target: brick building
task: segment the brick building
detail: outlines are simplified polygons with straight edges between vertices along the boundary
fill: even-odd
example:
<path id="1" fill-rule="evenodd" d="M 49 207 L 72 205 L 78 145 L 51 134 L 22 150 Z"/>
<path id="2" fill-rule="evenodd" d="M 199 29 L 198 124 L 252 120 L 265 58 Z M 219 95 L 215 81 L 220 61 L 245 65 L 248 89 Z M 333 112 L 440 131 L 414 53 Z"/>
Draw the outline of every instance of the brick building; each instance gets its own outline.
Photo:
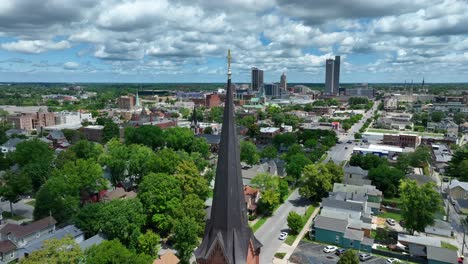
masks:
<path id="1" fill-rule="evenodd" d="M 403 134 L 397 135 L 385 134 L 383 137 L 383 144 L 388 145 L 392 145 L 402 147 L 410 147 L 415 148 L 420 145 L 421 141 L 421 140 L 420 136 Z"/>

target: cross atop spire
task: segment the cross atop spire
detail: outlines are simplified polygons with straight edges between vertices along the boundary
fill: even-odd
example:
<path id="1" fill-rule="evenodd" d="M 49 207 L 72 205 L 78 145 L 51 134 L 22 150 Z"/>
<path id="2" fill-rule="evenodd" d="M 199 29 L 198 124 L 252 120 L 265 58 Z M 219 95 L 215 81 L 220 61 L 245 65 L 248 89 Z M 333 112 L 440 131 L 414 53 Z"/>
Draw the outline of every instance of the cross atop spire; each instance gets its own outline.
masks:
<path id="1" fill-rule="evenodd" d="M 228 63 L 228 79 L 231 79 L 231 56 L 230 49 L 228 49 L 228 53 L 227 57 Z"/>

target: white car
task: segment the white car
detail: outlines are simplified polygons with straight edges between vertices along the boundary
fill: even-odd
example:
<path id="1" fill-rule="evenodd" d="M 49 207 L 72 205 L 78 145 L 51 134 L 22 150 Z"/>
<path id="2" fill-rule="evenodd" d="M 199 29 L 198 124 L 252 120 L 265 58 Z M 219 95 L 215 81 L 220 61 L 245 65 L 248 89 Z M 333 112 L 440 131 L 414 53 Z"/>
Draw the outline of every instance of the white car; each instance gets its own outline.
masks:
<path id="1" fill-rule="evenodd" d="M 386 261 L 386 263 L 392 264 L 393 263 L 400 263 L 400 260 L 396 258 L 388 258 Z"/>
<path id="2" fill-rule="evenodd" d="M 288 235 L 288 233 L 286 232 L 281 232 L 279 238 L 279 240 L 285 240 Z"/>
<path id="3" fill-rule="evenodd" d="M 388 218 L 387 217 L 386 222 L 391 226 L 395 226 L 396 222 L 394 219 Z"/>
<path id="4" fill-rule="evenodd" d="M 322 250 L 326 253 L 332 253 L 336 251 L 337 249 L 337 247 L 335 246 L 327 246 Z"/>

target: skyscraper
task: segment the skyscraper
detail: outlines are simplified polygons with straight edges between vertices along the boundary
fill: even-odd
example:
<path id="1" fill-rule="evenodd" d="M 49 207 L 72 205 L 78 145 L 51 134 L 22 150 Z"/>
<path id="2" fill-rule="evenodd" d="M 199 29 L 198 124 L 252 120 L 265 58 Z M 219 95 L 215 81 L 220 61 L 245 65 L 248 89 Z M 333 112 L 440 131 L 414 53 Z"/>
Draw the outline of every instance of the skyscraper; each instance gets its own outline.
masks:
<path id="1" fill-rule="evenodd" d="M 334 85 L 333 87 L 333 91 L 335 95 L 339 93 L 340 81 L 340 56 L 335 56 L 334 65 L 333 81 Z"/>
<path id="2" fill-rule="evenodd" d="M 261 70 L 255 67 L 253 67 L 252 70 L 252 90 L 257 91 L 262 87 L 263 83 L 263 70 Z"/>
<path id="3" fill-rule="evenodd" d="M 334 93 L 334 60 L 332 59 L 327 59 L 326 62 L 326 67 L 325 86 L 325 93 L 330 95 Z"/>
<path id="4" fill-rule="evenodd" d="M 243 183 L 241 175 L 240 158 L 240 149 L 237 134 L 233 98 L 233 90 L 231 83 L 230 53 L 228 50 L 228 75 L 227 90 L 219 150 L 213 198 L 213 205 L 211 209 L 211 218 L 207 221 L 204 235 L 202 243 L 195 252 L 196 259 L 198 264 L 259 264 L 259 256 L 262 245 L 256 238 L 247 221 L 247 210 L 243 190 Z"/>
<path id="5" fill-rule="evenodd" d="M 287 79 L 285 73 L 283 72 L 280 78 L 280 88 L 284 90 L 287 90 Z"/>
<path id="6" fill-rule="evenodd" d="M 340 56 L 335 56 L 335 60 L 331 59 L 327 59 L 326 62 L 325 86 L 325 93 L 331 95 L 337 95 L 339 92 L 340 80 L 339 82 L 340 76 Z"/>

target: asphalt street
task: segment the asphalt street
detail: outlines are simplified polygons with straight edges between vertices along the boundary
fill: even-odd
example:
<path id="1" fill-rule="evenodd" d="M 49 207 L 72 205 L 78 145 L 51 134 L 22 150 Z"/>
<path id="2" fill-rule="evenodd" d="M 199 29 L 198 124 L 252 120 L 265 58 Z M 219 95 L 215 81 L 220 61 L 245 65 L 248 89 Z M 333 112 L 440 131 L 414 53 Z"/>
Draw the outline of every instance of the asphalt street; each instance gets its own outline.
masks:
<path id="1" fill-rule="evenodd" d="M 287 216 L 291 210 L 304 215 L 308 201 L 301 199 L 297 189 L 290 195 L 288 200 L 280 206 L 272 216 L 264 223 L 262 227 L 258 229 L 255 235 L 263 244 L 262 250 L 260 256 L 260 263 L 272 263 L 275 254 L 283 242 L 278 239 L 280 232 L 288 230 L 287 223 Z M 338 144 L 329 150 L 327 159 L 323 162 L 327 162 L 330 158 L 336 162 L 338 162 L 349 159 L 352 153 L 352 149 L 355 144 L 356 143 L 350 144 L 345 143 L 349 140 L 354 140 L 354 132 L 358 132 L 366 120 L 366 119 L 372 117 L 374 111 L 377 109 L 378 103 L 376 102 L 373 109 L 367 112 L 360 122 L 356 123 L 346 134 L 339 134 L 339 140 L 343 141 L 343 144 Z"/>

